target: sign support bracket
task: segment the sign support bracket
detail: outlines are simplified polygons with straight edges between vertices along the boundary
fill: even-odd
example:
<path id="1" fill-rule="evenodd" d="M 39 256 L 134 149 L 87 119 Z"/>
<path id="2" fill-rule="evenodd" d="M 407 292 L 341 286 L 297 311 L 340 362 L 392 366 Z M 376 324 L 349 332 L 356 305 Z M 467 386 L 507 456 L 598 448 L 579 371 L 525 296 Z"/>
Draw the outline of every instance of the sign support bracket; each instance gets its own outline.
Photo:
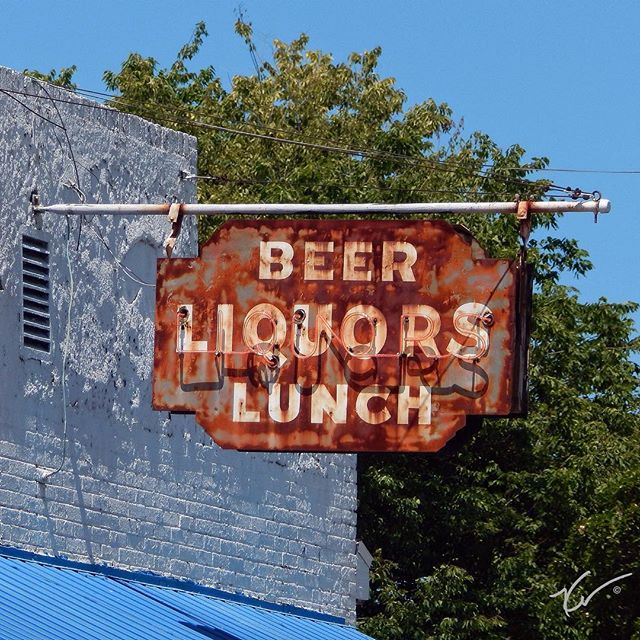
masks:
<path id="1" fill-rule="evenodd" d="M 58 204 L 42 206 L 34 206 L 33 211 L 37 214 L 50 213 L 60 215 L 170 215 L 172 207 L 182 215 L 218 215 L 258 217 L 272 216 L 281 217 L 313 217 L 327 215 L 336 215 L 359 214 L 363 216 L 377 214 L 411 215 L 504 214 L 518 214 L 519 201 L 504 202 L 452 202 L 403 203 L 395 204 L 366 203 L 317 204 L 295 203 L 274 204 L 270 203 L 244 204 L 191 204 L 187 203 L 139 204 Z M 605 199 L 585 201 L 523 201 L 529 214 L 585 213 L 600 214 L 609 213 L 611 206 L 610 201 Z M 178 221 L 170 219 L 173 224 Z"/>
<path id="2" fill-rule="evenodd" d="M 182 211 L 182 204 L 178 203 L 172 203 L 169 209 L 168 219 L 171 223 L 171 232 L 165 241 L 164 246 L 167 257 L 170 258 L 180 233 L 184 215 Z"/>

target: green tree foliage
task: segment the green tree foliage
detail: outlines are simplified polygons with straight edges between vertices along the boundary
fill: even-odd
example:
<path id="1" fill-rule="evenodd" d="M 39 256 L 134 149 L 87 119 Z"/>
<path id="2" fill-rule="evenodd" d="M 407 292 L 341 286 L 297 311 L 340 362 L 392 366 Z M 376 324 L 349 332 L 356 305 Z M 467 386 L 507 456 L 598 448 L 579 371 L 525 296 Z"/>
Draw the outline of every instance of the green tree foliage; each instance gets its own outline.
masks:
<path id="1" fill-rule="evenodd" d="M 77 85 L 71 80 L 77 69 L 76 65 L 72 65 L 71 67 L 63 67 L 58 73 L 55 68 L 45 74 L 35 70 L 25 70 L 25 74 L 42 81 L 69 89 L 76 89 Z"/>
<path id="2" fill-rule="evenodd" d="M 199 23 L 191 42 L 182 48 L 170 69 L 159 69 L 156 60 L 131 53 L 118 73 L 109 71 L 103 75 L 108 88 L 121 96 L 112 105 L 198 136 L 199 173 L 213 177 L 199 184 L 200 202 L 397 202 L 424 199 L 513 198 L 515 194 L 529 195 L 540 191 L 541 186 L 523 181 L 528 169 L 544 166 L 544 158 L 522 165 L 523 149 L 516 145 L 503 151 L 485 135 L 477 133 L 465 138 L 461 126 L 454 121 L 449 106 L 428 100 L 405 110 L 406 97 L 391 78 L 381 78 L 376 72 L 380 49 L 350 56 L 347 62 L 335 63 L 330 55 L 310 49 L 305 34 L 290 44 L 274 41 L 273 61 L 260 64 L 256 74 L 235 76 L 227 90 L 211 65 L 197 72 L 189 71 L 186 63 L 196 54 L 207 32 L 203 23 Z M 324 146 L 361 150 L 359 155 L 281 143 L 261 136 L 277 137 Z M 512 223 L 508 239 L 502 236 L 506 229 L 494 230 L 499 243 L 513 251 L 515 227 Z M 239 20 L 235 28 L 253 49 L 250 25 Z M 201 227 L 201 240 L 206 239 L 219 221 L 209 219 Z M 220 127 L 241 130 L 256 137 L 225 132 Z"/>
<path id="3" fill-rule="evenodd" d="M 635 304 L 614 305 L 604 301 L 581 305 L 572 291 L 541 275 L 542 282 L 534 298 L 535 331 L 531 353 L 529 419 L 487 422 L 464 443 L 434 456 L 366 456 L 361 461 L 361 534 L 396 564 L 378 558 L 375 599 L 365 607 L 363 628 L 379 638 L 541 638 L 564 639 L 640 637 L 638 598 L 640 523 L 638 470 L 640 466 L 640 426 L 638 417 L 637 368 L 630 360 L 631 351 L 640 347 L 628 316 Z M 629 571 L 635 575 L 620 584 L 621 594 L 606 590 L 596 595 L 588 606 L 565 616 L 561 599 L 548 596 L 571 584 L 586 570 L 593 572 L 570 600 L 569 608 L 606 581 Z M 448 588 L 458 592 L 437 605 L 430 587 L 449 575 Z M 429 620 L 409 635 L 405 616 L 409 607 Z M 468 612 L 464 617 L 451 612 L 454 604 Z M 402 522 L 403 527 L 390 527 L 389 522 Z"/>
<path id="4" fill-rule="evenodd" d="M 530 413 L 527 419 L 489 421 L 463 431 L 437 455 L 361 455 L 359 533 L 376 555 L 372 598 L 360 610 L 361 629 L 381 640 L 536 639 L 640 638 L 640 442 L 638 368 L 630 358 L 640 345 L 630 320 L 635 304 L 580 303 L 576 291 L 560 283 L 561 273 L 586 274 L 591 266 L 585 253 L 571 240 L 553 237 L 553 218 L 536 217 L 529 257 L 535 268 L 534 319 L 530 368 Z M 207 34 L 204 24 L 197 25 L 192 41 L 183 47 L 171 67 L 162 70 L 154 59 L 131 53 L 118 72 L 105 72 L 106 87 L 120 95 L 111 105 L 198 136 L 199 173 L 211 177 L 198 183 L 201 202 L 394 202 L 428 200 L 502 200 L 543 194 L 545 183 L 525 181 L 531 170 L 545 166 L 544 157 L 524 162 L 524 150 L 517 145 L 502 150 L 484 133 L 466 134 L 447 105 L 428 100 L 411 107 L 393 79 L 378 76 L 379 49 L 351 55 L 344 63 L 311 48 L 305 35 L 290 43 L 275 41 L 271 61 L 259 63 L 249 24 L 240 18 L 235 29 L 246 42 L 257 69 L 253 75 L 236 75 L 227 88 L 210 65 L 194 72 L 188 68 Z M 520 245 L 514 219 L 477 216 L 461 219 L 493 256 L 515 256 Z M 566 616 L 560 598 L 549 597 L 588 570 L 592 572 L 571 597 L 570 608 L 606 580 L 631 572 L 616 595 L 611 587 L 596 594 L 588 605 Z M 201 225 L 201 239 L 206 239 L 219 220 L 210 218 Z M 316 145 L 284 144 L 275 137 Z M 361 153 L 338 152 L 327 147 L 357 150 Z"/>

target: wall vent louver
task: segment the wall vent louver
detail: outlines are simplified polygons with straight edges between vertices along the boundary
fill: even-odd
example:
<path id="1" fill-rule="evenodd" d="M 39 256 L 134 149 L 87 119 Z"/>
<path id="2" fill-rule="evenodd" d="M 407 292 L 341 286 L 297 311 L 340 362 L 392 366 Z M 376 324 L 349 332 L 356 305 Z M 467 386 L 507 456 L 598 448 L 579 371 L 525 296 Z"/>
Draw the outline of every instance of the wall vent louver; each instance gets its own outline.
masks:
<path id="1" fill-rule="evenodd" d="M 50 262 L 49 243 L 42 239 L 23 234 L 22 239 L 22 323 L 23 345 L 42 352 L 50 353 L 51 349 L 50 287 Z"/>

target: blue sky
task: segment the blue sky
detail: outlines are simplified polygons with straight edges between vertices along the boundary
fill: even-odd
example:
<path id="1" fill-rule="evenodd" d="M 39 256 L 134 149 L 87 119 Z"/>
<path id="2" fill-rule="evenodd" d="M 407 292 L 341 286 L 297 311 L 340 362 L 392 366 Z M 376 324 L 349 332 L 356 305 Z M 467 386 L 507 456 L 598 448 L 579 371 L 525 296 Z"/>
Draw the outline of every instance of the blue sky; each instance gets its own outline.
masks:
<path id="1" fill-rule="evenodd" d="M 468 131 L 483 130 L 502 146 L 520 143 L 531 156 L 548 156 L 551 167 L 611 170 L 640 170 L 638 143 L 640 139 L 640 75 L 637 70 L 640 59 L 640 3 L 634 0 L 619 0 L 614 3 L 586 0 L 514 2 L 510 0 L 463 1 L 317 0 L 196 0 L 112 0 L 105 2 L 70 0 L 0 0 L 1 19 L 0 64 L 18 69 L 35 68 L 43 71 L 77 64 L 76 82 L 83 88 L 103 90 L 102 72 L 117 69 L 131 50 L 157 58 L 161 65 L 170 64 L 181 45 L 189 39 L 196 21 L 205 20 L 210 34 L 194 65 L 213 65 L 222 78 L 252 71 L 252 63 L 242 42 L 232 31 L 238 5 L 253 24 L 256 42 L 262 58 L 269 58 L 273 39 L 290 40 L 306 31 L 313 47 L 332 53 L 337 61 L 351 52 L 383 47 L 380 74 L 394 76 L 412 104 L 430 97 L 449 103 Z M 557 184 L 599 191 L 614 204 L 611 214 L 601 216 L 597 226 L 587 214 L 569 214 L 562 219 L 559 233 L 576 238 L 590 253 L 596 268 L 587 277 L 571 283 L 579 288 L 585 301 L 605 296 L 611 301 L 640 300 L 638 256 L 640 174 L 547 173 Z"/>

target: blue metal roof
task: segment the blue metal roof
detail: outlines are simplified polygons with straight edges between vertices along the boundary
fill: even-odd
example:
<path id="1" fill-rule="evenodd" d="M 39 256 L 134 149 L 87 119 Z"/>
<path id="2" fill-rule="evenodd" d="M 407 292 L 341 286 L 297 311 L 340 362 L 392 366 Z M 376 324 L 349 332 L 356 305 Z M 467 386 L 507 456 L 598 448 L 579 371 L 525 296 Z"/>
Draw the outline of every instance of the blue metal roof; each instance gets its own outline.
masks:
<path id="1" fill-rule="evenodd" d="M 324 619 L 318 619 L 318 614 L 302 615 L 299 608 L 295 614 L 258 605 L 255 600 L 240 603 L 232 596 L 211 595 L 205 587 L 196 591 L 177 588 L 174 581 L 157 578 L 148 582 L 136 574 L 118 571 L 96 573 L 91 565 L 51 563 L 53 559 L 18 552 L 10 555 L 0 554 L 0 640 L 127 640 L 155 638 L 189 640 L 364 640 L 370 638 L 351 627 Z"/>

